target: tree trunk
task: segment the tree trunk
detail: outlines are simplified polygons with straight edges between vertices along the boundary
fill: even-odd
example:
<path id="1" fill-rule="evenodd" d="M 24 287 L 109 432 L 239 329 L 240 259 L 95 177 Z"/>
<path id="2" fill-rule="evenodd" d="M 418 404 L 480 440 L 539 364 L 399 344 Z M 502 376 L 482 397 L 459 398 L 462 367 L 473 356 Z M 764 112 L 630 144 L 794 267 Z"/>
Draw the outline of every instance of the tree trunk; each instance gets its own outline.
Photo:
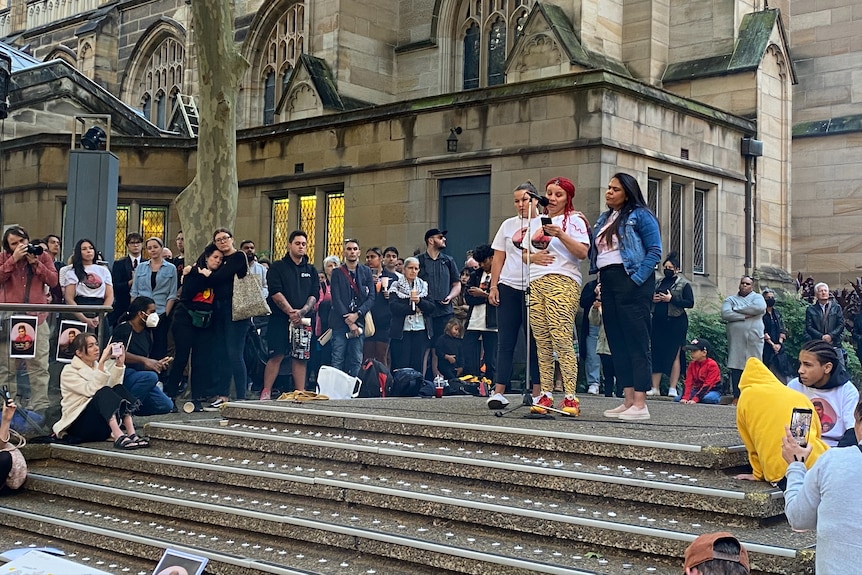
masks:
<path id="1" fill-rule="evenodd" d="M 187 261 L 192 262 L 212 240 L 212 233 L 216 228 L 225 227 L 233 231 L 236 220 L 238 193 L 236 161 L 236 110 L 240 80 L 248 64 L 237 50 L 233 38 L 233 0 L 222 0 L 215 2 L 192 0 L 191 5 L 192 23 L 198 60 L 199 82 L 198 92 L 199 128 L 197 154 L 197 173 L 192 182 L 175 200 L 186 243 Z"/>

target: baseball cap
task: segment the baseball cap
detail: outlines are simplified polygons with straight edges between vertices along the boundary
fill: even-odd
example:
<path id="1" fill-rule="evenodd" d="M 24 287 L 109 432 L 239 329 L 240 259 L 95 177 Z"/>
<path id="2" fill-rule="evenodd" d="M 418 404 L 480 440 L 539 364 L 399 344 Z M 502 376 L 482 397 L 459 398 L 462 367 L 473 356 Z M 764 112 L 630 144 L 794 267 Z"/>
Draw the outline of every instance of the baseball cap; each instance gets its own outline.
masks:
<path id="1" fill-rule="evenodd" d="M 426 243 L 431 236 L 441 235 L 445 236 L 449 232 L 446 230 L 440 230 L 437 228 L 431 228 L 425 232 L 424 239 Z"/>
<path id="2" fill-rule="evenodd" d="M 703 338 L 694 338 L 690 343 L 683 346 L 683 349 L 692 351 L 695 350 L 705 351 L 709 352 L 711 348 L 711 344 L 707 340 Z"/>
<path id="3" fill-rule="evenodd" d="M 685 551 L 684 560 L 684 569 L 695 567 L 707 561 L 718 559 L 739 563 L 745 568 L 747 572 L 750 571 L 748 555 L 747 551 L 738 540 L 729 532 L 716 532 L 702 535 L 696 538 Z M 740 551 L 738 554 L 730 554 L 718 552 L 713 549 L 716 542 L 725 539 L 731 539 L 739 545 Z"/>

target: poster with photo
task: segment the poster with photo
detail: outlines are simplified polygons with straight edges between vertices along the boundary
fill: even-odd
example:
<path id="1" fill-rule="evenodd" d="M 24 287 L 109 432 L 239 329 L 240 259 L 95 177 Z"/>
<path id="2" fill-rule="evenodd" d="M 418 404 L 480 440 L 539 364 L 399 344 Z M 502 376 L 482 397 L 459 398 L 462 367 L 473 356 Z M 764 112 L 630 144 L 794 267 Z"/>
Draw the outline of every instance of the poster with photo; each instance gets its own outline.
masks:
<path id="1" fill-rule="evenodd" d="M 166 549 L 161 559 L 153 572 L 154 575 L 202 575 L 204 569 L 208 562 L 208 558 L 194 555 L 187 553 L 171 549 Z"/>
<path id="2" fill-rule="evenodd" d="M 36 328 L 38 320 L 36 316 L 11 316 L 9 320 L 9 358 L 28 359 L 35 357 L 37 329 Z"/>
<path id="3" fill-rule="evenodd" d="M 70 363 L 74 357 L 74 353 L 72 350 L 72 343 L 77 335 L 86 331 L 87 325 L 83 322 L 72 320 L 61 320 L 56 353 L 57 362 Z"/>

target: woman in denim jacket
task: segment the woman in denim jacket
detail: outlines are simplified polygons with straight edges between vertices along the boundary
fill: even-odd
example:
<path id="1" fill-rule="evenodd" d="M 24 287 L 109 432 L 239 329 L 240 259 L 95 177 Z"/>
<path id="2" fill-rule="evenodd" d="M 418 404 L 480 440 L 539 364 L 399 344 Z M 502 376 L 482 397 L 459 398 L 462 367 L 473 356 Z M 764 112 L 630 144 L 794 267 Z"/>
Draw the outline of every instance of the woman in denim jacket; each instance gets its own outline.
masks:
<path id="1" fill-rule="evenodd" d="M 655 284 L 654 268 L 661 258 L 662 246 L 658 221 L 647 205 L 637 181 L 629 174 L 617 173 L 610 180 L 606 194 L 607 211 L 600 215 L 593 229 L 593 241 L 589 249 L 590 273 L 598 273 L 605 331 L 612 354 L 618 385 L 624 388 L 624 404 L 604 412 L 606 417 L 628 420 L 645 420 L 650 418 L 646 403 L 646 393 L 651 387 L 651 355 L 650 351 L 651 305 Z"/>
<path id="2" fill-rule="evenodd" d="M 170 326 L 169 317 L 177 298 L 177 271 L 175 266 L 163 258 L 163 243 L 161 239 L 156 237 L 147 238 L 145 245 L 149 258 L 135 268 L 130 294 L 132 300 L 140 296 L 145 296 L 154 300 L 159 318 L 159 323 L 152 333 L 153 337 L 152 357 L 160 359 L 167 356 L 167 337 Z"/>

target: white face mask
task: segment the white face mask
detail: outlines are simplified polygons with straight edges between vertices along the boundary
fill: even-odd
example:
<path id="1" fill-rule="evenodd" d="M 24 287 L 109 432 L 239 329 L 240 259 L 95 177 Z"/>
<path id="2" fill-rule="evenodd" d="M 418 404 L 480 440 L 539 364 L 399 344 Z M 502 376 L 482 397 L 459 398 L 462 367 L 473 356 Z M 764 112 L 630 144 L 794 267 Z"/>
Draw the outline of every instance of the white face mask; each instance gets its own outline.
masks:
<path id="1" fill-rule="evenodd" d="M 155 311 L 147 316 L 146 323 L 147 328 L 156 328 L 158 325 L 160 320 L 159 316 Z"/>

